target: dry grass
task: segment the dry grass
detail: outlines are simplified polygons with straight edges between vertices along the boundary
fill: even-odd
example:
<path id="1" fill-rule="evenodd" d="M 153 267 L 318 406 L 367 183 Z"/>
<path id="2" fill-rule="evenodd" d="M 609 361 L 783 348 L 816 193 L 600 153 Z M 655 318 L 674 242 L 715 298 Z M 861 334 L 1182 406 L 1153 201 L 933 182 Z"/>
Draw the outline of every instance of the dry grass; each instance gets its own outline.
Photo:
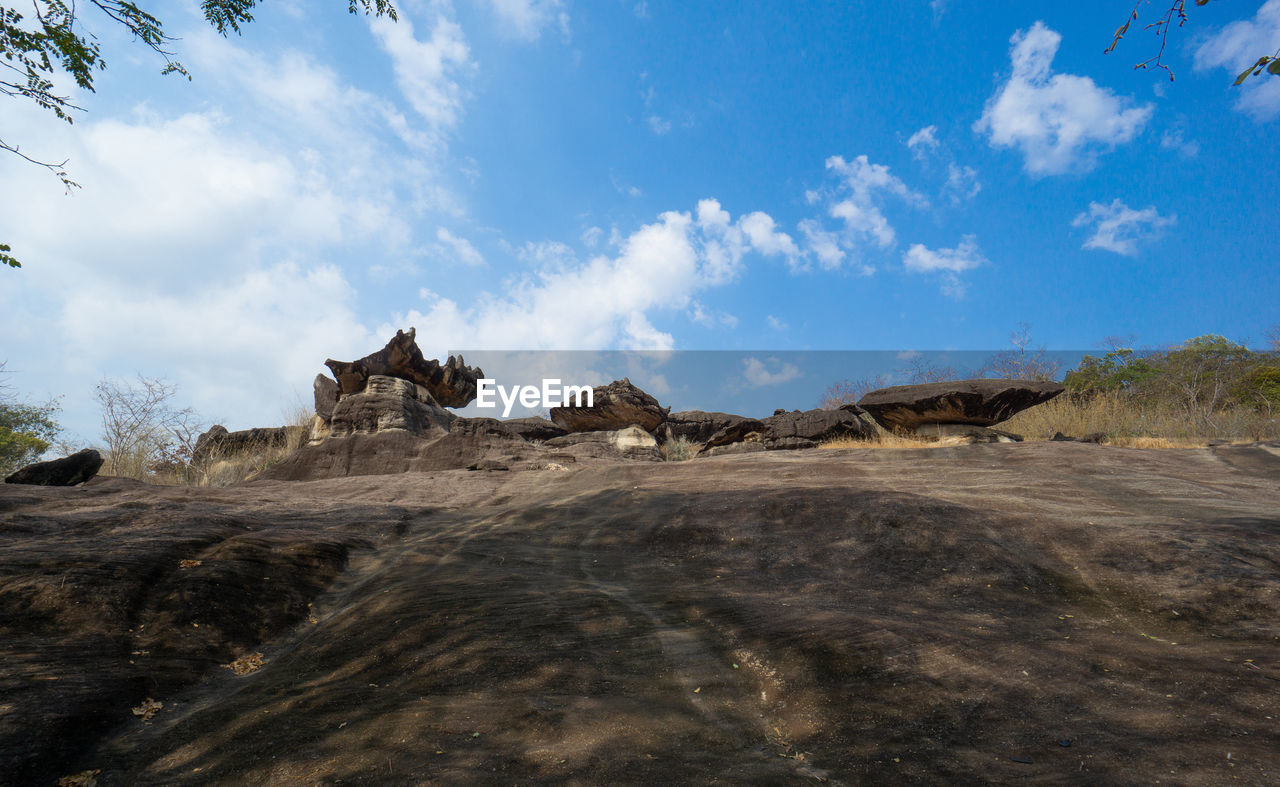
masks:
<path id="1" fill-rule="evenodd" d="M 664 461 L 684 461 L 695 457 L 699 445 L 682 436 L 666 440 L 660 448 Z"/>
<path id="2" fill-rule="evenodd" d="M 881 430 L 871 440 L 848 437 L 843 437 L 820 443 L 819 448 L 826 449 L 864 448 L 898 450 L 945 447 L 962 444 L 964 440 L 960 438 L 928 439 L 920 437 L 891 433 Z"/>
<path id="3" fill-rule="evenodd" d="M 1249 408 L 1233 408 L 1197 418 L 1189 417 L 1186 412 L 1166 404 L 1136 400 L 1119 393 L 1107 393 L 1084 399 L 1064 395 L 1022 412 L 996 426 L 1000 430 L 1022 435 L 1026 441 L 1048 441 L 1057 433 L 1078 438 L 1101 433 L 1106 444 L 1140 449 L 1169 449 L 1203 447 L 1210 441 L 1222 440 L 1239 443 L 1280 439 L 1280 415 Z M 917 437 L 893 434 L 880 430 L 875 438 L 868 440 L 842 438 L 824 443 L 820 447 L 829 449 L 852 448 L 907 449 L 938 447 L 957 444 L 959 439 L 932 441 Z"/>
<path id="4" fill-rule="evenodd" d="M 1026 440 L 1049 440 L 1056 431 L 1075 438 L 1101 432 L 1111 444 L 1146 448 L 1203 446 L 1209 439 L 1247 442 L 1280 438 L 1280 415 L 1243 407 L 1221 410 L 1208 415 L 1192 417 L 1184 410 L 1165 403 L 1135 399 L 1116 392 L 1096 395 L 1085 399 L 1064 395 L 1020 413 L 1000 425 L 1000 429 L 1023 435 Z"/>

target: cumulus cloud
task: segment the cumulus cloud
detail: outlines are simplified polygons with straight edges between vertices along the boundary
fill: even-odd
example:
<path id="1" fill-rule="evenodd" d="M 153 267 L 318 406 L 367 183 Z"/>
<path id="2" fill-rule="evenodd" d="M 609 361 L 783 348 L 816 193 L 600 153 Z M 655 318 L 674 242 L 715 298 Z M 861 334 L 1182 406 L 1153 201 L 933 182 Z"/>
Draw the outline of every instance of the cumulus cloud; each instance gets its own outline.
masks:
<path id="1" fill-rule="evenodd" d="M 424 40 L 417 39 L 413 22 L 403 14 L 394 22 L 384 17 L 371 18 L 369 25 L 380 45 L 391 58 L 397 84 L 403 96 L 433 131 L 448 130 L 455 126 L 461 115 L 463 96 L 457 75 L 471 65 L 469 49 L 461 28 L 454 22 L 441 15 L 437 16 L 431 28 L 430 37 Z"/>
<path id="2" fill-rule="evenodd" d="M 1196 140 L 1186 139 L 1186 124 L 1185 119 L 1181 119 L 1173 126 L 1165 130 L 1161 136 L 1160 143 L 1162 149 L 1173 150 L 1184 158 L 1194 158 L 1199 154 L 1200 146 Z"/>
<path id="3" fill-rule="evenodd" d="M 841 178 L 843 189 L 839 199 L 829 206 L 828 212 L 831 217 L 843 220 L 847 232 L 873 241 L 882 248 L 892 246 L 896 240 L 896 233 L 878 206 L 884 195 L 893 196 L 920 206 L 927 206 L 927 200 L 921 195 L 908 188 L 905 183 L 891 173 L 888 166 L 871 163 L 866 155 L 861 155 L 848 162 L 840 156 L 829 157 L 826 168 Z"/>
<path id="4" fill-rule="evenodd" d="M 800 249 L 789 235 L 777 230 L 774 220 L 765 213 L 755 212 L 745 215 L 734 222 L 716 199 L 704 199 L 697 204 L 696 214 L 704 262 L 704 274 L 712 283 L 722 283 L 735 277 L 739 271 L 742 258 L 747 251 L 754 250 L 764 255 L 783 255 L 792 268 L 802 264 Z"/>
<path id="5" fill-rule="evenodd" d="M 1280 0 L 1267 0 L 1251 20 L 1240 20 L 1227 25 L 1200 45 L 1195 52 L 1196 69 L 1222 68 L 1234 77 L 1265 55 L 1271 55 L 1280 50 Z M 1238 110 L 1249 114 L 1260 122 L 1273 119 L 1280 114 L 1280 80 L 1265 73 L 1257 77 L 1252 77 L 1243 84 L 1235 105 Z"/>
<path id="6" fill-rule="evenodd" d="M 820 267 L 825 270 L 834 270 L 840 268 L 847 256 L 846 252 L 841 248 L 839 236 L 835 233 L 825 230 L 820 223 L 812 219 L 805 219 L 800 222 L 799 226 L 807 248 L 817 260 Z"/>
<path id="7" fill-rule="evenodd" d="M 958 246 L 954 248 L 930 249 L 922 244 L 914 244 L 903 254 L 903 264 L 906 270 L 913 273 L 941 275 L 943 293 L 956 298 L 962 298 L 967 288 L 958 275 L 989 263 L 979 250 L 974 235 L 965 235 Z"/>
<path id="8" fill-rule="evenodd" d="M 744 376 L 751 385 L 757 387 L 775 386 L 797 378 L 801 376 L 800 370 L 794 365 L 789 363 L 782 364 L 777 371 L 771 372 L 765 362 L 753 357 L 744 359 Z M 776 366 L 780 363 L 778 358 L 768 358 L 768 364 Z"/>
<path id="9" fill-rule="evenodd" d="M 906 144 L 916 158 L 923 158 L 925 153 L 937 150 L 939 143 L 936 137 L 936 126 L 930 125 L 918 130 L 909 137 Z"/>
<path id="10" fill-rule="evenodd" d="M 1153 205 L 1141 210 L 1133 210 L 1117 198 L 1109 205 L 1091 202 L 1087 211 L 1078 214 L 1072 222 L 1073 227 L 1093 227 L 1093 233 L 1085 242 L 1081 248 L 1106 250 L 1126 256 L 1136 256 L 1140 245 L 1153 240 L 1159 236 L 1163 229 L 1176 223 L 1176 215 L 1161 216 Z"/>
<path id="11" fill-rule="evenodd" d="M 724 324 L 733 317 L 711 313 L 693 300 L 697 292 L 725 283 L 737 275 L 744 255 L 755 252 L 769 257 L 799 252 L 787 234 L 777 232 L 773 219 L 760 212 L 734 218 L 715 199 L 700 200 L 694 212 L 666 212 L 618 242 L 616 256 L 598 255 L 585 261 L 561 257 L 531 273 L 504 282 L 501 292 L 485 294 L 466 305 L 439 295 L 423 310 L 415 309 L 397 317 L 396 324 L 418 326 L 424 352 L 441 354 L 451 349 L 597 349 L 618 346 L 630 349 L 669 350 L 675 345 L 671 334 L 655 326 L 651 318 L 657 313 L 684 310 Z"/>
<path id="12" fill-rule="evenodd" d="M 1008 80 L 986 104 L 983 115 L 974 125 L 976 131 L 986 134 L 991 145 L 997 147 L 1016 147 L 1023 153 L 1026 171 L 1039 177 L 1092 168 L 1099 152 L 1130 141 L 1141 131 L 1153 113 L 1153 105 L 1129 106 L 1132 102 L 1096 85 L 1090 77 L 1052 72 L 1051 65 L 1061 42 L 1061 35 L 1037 21 L 1029 30 L 1019 31 L 1011 38 L 1012 73 Z"/>

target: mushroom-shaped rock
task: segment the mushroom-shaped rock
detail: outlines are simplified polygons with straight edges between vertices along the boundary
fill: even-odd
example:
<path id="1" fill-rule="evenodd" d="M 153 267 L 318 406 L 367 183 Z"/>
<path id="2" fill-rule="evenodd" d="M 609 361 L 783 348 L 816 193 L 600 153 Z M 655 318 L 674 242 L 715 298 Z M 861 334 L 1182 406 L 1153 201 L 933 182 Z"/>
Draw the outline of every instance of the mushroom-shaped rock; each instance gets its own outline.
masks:
<path id="1" fill-rule="evenodd" d="M 425 359 L 415 340 L 416 330 L 411 327 L 407 333 L 399 330 L 383 349 L 356 361 L 344 362 L 330 359 L 325 361 L 338 383 L 341 395 L 355 394 L 364 390 L 371 376 L 387 376 L 409 381 L 425 388 L 439 405 L 456 408 L 464 407 L 476 398 L 477 380 L 484 376 L 481 369 L 466 366 L 461 356 L 450 356 L 445 364 Z"/>
<path id="2" fill-rule="evenodd" d="M 971 424 L 979 426 L 991 426 L 1006 420 L 1021 411 L 1054 398 L 1066 389 L 1056 382 L 1029 380 L 999 379 L 974 379 L 970 380 L 887 387 L 869 392 L 857 404 L 866 411 L 883 427 L 888 430 L 913 431 L 924 424 Z"/>
<path id="3" fill-rule="evenodd" d="M 602 386 L 594 387 L 591 407 L 564 406 L 550 409 L 550 418 L 559 427 L 570 433 L 598 431 L 616 431 L 635 424 L 647 432 L 652 433 L 665 422 L 670 408 L 662 408 L 657 400 L 625 379 Z"/>
<path id="4" fill-rule="evenodd" d="M 103 463 L 103 459 L 99 452 L 93 449 L 85 449 L 60 459 L 31 464 L 11 474 L 5 479 L 5 483 L 50 486 L 71 486 L 85 482 L 93 478 Z"/>

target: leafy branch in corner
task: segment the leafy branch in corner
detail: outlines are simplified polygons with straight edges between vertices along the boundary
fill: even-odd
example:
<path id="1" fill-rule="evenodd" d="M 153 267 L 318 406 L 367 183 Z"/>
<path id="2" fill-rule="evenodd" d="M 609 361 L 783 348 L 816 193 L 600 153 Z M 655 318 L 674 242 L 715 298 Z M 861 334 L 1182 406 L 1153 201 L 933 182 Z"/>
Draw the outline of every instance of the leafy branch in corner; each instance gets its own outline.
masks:
<path id="1" fill-rule="evenodd" d="M 1171 0 L 1169 8 L 1155 21 L 1145 25 L 1143 29 L 1152 30 L 1159 37 L 1160 45 L 1155 55 L 1139 63 L 1135 64 L 1134 68 L 1144 70 L 1150 67 L 1165 69 L 1173 82 L 1174 76 L 1172 69 L 1162 60 L 1166 49 L 1169 32 L 1176 25 L 1179 29 L 1187 23 L 1186 0 Z M 1250 76 L 1258 76 L 1265 71 L 1272 75 L 1280 75 L 1280 49 L 1273 54 L 1263 56 L 1237 76 L 1233 84 L 1240 87 Z M 1132 23 L 1138 20 L 1140 7 L 1150 0 L 1137 0 L 1126 22 L 1116 30 L 1112 42 L 1103 53 L 1108 54 L 1115 50 L 1121 40 L 1129 30 Z M 1197 6 L 1207 5 L 1211 0 L 1193 0 Z"/>
<path id="2" fill-rule="evenodd" d="M 71 124 L 74 112 L 85 110 L 55 88 L 54 76 L 59 73 L 68 74 L 79 88 L 95 93 L 94 74 L 107 68 L 95 36 L 81 27 L 75 0 L 32 0 L 33 15 L 30 20 L 14 8 L 0 7 L 0 95 L 27 99 Z M 170 47 L 178 39 L 165 33 L 161 20 L 137 4 L 126 0 L 90 0 L 108 19 L 125 27 L 132 35 L 166 62 L 161 74 L 177 73 L 191 80 L 191 76 Z M 252 10 L 259 0 L 201 0 L 204 18 L 219 34 L 240 33 L 241 25 L 253 22 Z M 80 186 L 70 179 L 65 168 L 67 161 L 57 164 L 37 160 L 21 152 L 18 145 L 0 141 L 0 148 L 51 171 L 69 191 Z M 397 20 L 396 9 L 390 0 L 348 0 L 348 12 L 354 15 L 360 11 Z M 0 244 L 0 264 L 21 267 L 6 245 Z"/>

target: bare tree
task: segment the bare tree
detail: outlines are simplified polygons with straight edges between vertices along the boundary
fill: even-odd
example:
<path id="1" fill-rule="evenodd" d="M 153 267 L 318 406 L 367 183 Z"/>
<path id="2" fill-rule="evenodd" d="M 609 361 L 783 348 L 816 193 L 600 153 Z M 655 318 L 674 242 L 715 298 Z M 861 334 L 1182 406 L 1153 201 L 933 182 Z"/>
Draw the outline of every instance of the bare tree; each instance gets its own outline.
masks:
<path id="1" fill-rule="evenodd" d="M 1013 349 L 999 352 L 989 358 L 986 364 L 979 372 L 979 376 L 1012 379 L 1049 380 L 1056 379 L 1059 369 L 1059 362 L 1051 358 L 1043 347 L 1031 351 L 1031 326 L 1026 323 L 1019 323 L 1016 330 L 1011 333 L 1010 339 Z"/>
<path id="2" fill-rule="evenodd" d="M 119 382 L 105 378 L 95 386 L 95 397 L 102 409 L 102 435 L 107 453 L 106 465 L 110 474 L 142 479 L 159 463 L 190 462 L 195 437 L 200 433 L 201 421 L 191 408 L 177 409 L 172 402 L 178 387 L 162 379 L 145 377 L 139 373 L 134 382 Z"/>
<path id="3" fill-rule="evenodd" d="M 829 386 L 820 399 L 819 404 L 820 409 L 835 410 L 846 404 L 855 404 L 863 396 L 870 391 L 890 386 L 891 382 L 883 376 L 877 376 L 873 378 L 864 378 L 854 381 L 846 379 Z"/>

